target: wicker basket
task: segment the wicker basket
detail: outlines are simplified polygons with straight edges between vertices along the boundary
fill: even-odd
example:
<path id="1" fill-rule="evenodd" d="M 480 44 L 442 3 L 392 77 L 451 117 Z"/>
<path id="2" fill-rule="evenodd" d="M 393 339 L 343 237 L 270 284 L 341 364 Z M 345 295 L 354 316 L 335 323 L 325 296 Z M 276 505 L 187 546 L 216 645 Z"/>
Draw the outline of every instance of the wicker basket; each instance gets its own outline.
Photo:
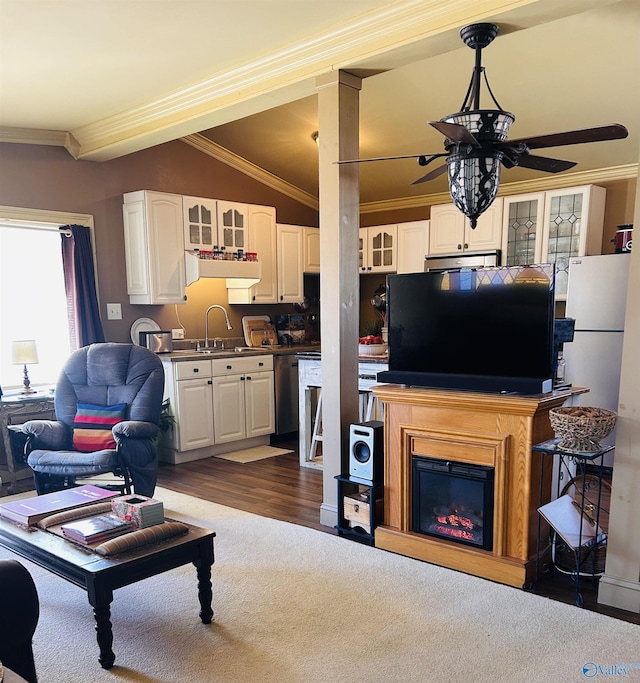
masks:
<path id="1" fill-rule="evenodd" d="M 594 546 L 582 548 L 578 551 L 567 547 L 562 538 L 554 532 L 553 539 L 554 564 L 559 571 L 573 575 L 596 576 L 604 573 L 607 546 L 606 539 Z M 588 473 L 584 477 L 584 492 L 585 502 L 591 503 L 596 509 L 599 503 L 598 525 L 604 533 L 608 533 L 611 486 L 608 481 L 602 480 L 596 475 Z M 562 490 L 561 495 L 568 494 L 575 498 L 582 495 L 583 487 L 583 476 L 579 475 L 568 482 Z M 601 485 L 600 495 L 597 493 Z"/>
<path id="2" fill-rule="evenodd" d="M 615 427 L 617 416 L 615 412 L 603 408 L 583 407 L 562 407 L 549 410 L 549 419 L 556 436 L 560 438 L 558 447 L 564 450 L 575 452 L 593 452 L 600 449 L 599 441 L 609 435 Z"/>

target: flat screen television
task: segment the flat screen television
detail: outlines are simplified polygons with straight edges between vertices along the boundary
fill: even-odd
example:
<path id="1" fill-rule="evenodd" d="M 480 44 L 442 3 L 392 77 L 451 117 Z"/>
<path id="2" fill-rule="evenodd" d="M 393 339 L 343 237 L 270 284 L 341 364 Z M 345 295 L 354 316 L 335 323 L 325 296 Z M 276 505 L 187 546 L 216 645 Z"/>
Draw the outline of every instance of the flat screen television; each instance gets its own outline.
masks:
<path id="1" fill-rule="evenodd" d="M 377 374 L 378 381 L 414 386 L 443 388 L 498 393 L 537 394 L 548 392 L 552 389 L 554 340 L 554 264 L 528 266 L 498 267 L 387 275 L 387 321 L 389 345 L 388 370 Z"/>

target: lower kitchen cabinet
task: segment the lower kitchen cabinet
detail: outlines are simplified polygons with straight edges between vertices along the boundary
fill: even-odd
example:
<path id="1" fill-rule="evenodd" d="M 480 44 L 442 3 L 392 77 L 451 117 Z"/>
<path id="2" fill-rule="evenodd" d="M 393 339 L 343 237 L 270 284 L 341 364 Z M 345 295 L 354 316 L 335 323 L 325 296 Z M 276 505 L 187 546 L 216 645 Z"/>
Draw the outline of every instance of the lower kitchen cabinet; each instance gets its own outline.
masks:
<path id="1" fill-rule="evenodd" d="M 275 430 L 273 355 L 252 356 L 189 360 L 162 360 L 165 371 L 165 385 L 164 398 L 168 398 L 175 422 L 172 436 L 165 438 L 159 448 L 159 459 L 176 464 L 269 443 L 270 436 Z"/>
<path id="2" fill-rule="evenodd" d="M 242 368 L 234 359 L 213 361 L 213 414 L 214 440 L 216 444 L 270 434 L 275 431 L 275 412 L 274 381 L 272 356 L 269 356 L 269 364 L 263 357 L 237 359 L 240 361 L 254 361 L 250 364 L 242 363 Z M 252 365 L 253 369 L 245 366 Z M 271 367 L 266 369 L 267 364 Z"/>

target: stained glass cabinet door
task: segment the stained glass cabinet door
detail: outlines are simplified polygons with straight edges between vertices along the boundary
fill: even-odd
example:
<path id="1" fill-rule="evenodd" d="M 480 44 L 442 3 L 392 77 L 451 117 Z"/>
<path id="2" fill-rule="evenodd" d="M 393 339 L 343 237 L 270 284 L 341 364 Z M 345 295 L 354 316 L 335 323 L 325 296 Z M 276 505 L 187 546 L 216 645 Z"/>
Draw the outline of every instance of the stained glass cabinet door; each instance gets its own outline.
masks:
<path id="1" fill-rule="evenodd" d="M 556 265 L 556 299 L 562 300 L 566 298 L 570 259 L 574 257 L 601 254 L 606 190 L 600 187 L 589 185 L 545 192 L 544 226 L 542 248 L 542 260 Z"/>

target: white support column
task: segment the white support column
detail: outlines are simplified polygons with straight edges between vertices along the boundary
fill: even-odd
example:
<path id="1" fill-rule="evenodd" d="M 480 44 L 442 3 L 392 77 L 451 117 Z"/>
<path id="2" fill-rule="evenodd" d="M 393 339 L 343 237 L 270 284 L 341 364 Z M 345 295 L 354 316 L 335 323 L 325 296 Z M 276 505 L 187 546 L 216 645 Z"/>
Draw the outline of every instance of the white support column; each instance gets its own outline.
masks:
<path id="1" fill-rule="evenodd" d="M 358 421 L 358 376 L 359 277 L 358 268 L 359 191 L 358 164 L 337 165 L 336 160 L 357 158 L 359 154 L 359 92 L 362 80 L 346 72 L 336 71 L 317 79 L 319 127 L 319 172 L 321 279 L 320 283 L 323 413 L 323 479 L 324 491 L 320 520 L 323 525 L 334 526 L 337 522 L 337 483 L 334 477 L 343 472 L 342 462 L 346 458 L 350 423 Z"/>
<path id="2" fill-rule="evenodd" d="M 638 524 L 640 520 L 640 315 L 640 249 L 636 248 L 631 255 L 626 311 L 615 453 L 605 571 L 599 582 L 598 603 L 640 613 L 640 534 Z M 640 226 L 640 184 L 637 185 L 634 221 L 636 226 Z"/>

